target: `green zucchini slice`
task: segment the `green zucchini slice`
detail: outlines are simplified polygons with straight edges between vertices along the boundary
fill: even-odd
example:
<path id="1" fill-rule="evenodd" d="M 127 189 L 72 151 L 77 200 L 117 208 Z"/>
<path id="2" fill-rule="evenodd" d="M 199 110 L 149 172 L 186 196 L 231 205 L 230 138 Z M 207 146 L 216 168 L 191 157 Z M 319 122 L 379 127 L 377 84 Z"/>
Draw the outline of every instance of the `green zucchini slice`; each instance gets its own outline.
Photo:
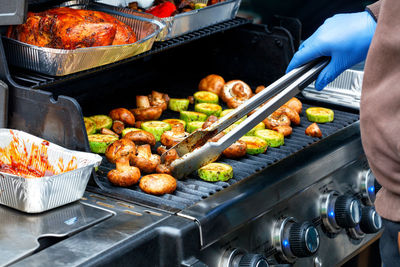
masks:
<path id="1" fill-rule="evenodd" d="M 269 147 L 278 147 L 284 144 L 284 136 L 283 134 L 273 130 L 267 129 L 262 129 L 264 130 L 259 130 L 255 131 L 255 136 L 261 138 L 267 142 Z"/>
<path id="2" fill-rule="evenodd" d="M 105 153 L 107 146 L 118 140 L 118 137 L 112 135 L 92 134 L 90 135 L 88 135 L 89 144 L 90 148 L 93 153 Z"/>
<path id="3" fill-rule="evenodd" d="M 96 122 L 93 120 L 87 117 L 84 117 L 84 120 L 86 131 L 88 135 L 93 134 L 95 133 L 97 128 L 96 126 Z"/>
<path id="4" fill-rule="evenodd" d="M 96 131 L 100 131 L 103 128 L 111 129 L 113 123 L 112 118 L 106 115 L 95 115 L 88 118 L 92 119 L 96 124 Z"/>
<path id="5" fill-rule="evenodd" d="M 164 119 L 163 122 L 165 122 L 171 125 L 171 127 L 174 125 L 181 124 L 185 127 L 183 128 L 186 128 L 186 122 L 182 120 L 178 119 Z"/>
<path id="6" fill-rule="evenodd" d="M 222 181 L 226 181 L 232 178 L 233 176 L 233 169 L 230 165 L 222 163 L 210 163 L 198 169 L 198 174 L 200 178 L 206 181 L 213 182 Z"/>
<path id="7" fill-rule="evenodd" d="M 239 139 L 240 140 L 244 141 L 247 145 L 247 148 L 246 153 L 253 155 L 263 153 L 265 152 L 268 146 L 267 142 L 264 140 L 258 137 L 254 136 L 244 136 Z"/>
<path id="8" fill-rule="evenodd" d="M 327 108 L 319 107 L 311 107 L 306 110 L 306 115 L 308 120 L 312 122 L 323 123 L 332 122 L 334 119 L 334 114 L 333 110 Z"/>
<path id="9" fill-rule="evenodd" d="M 222 110 L 222 108 L 221 106 L 217 104 L 207 103 L 200 103 L 195 105 L 195 111 L 203 113 L 207 115 L 207 116 L 214 115 L 218 117 L 219 117 L 220 114 Z"/>
<path id="10" fill-rule="evenodd" d="M 180 119 L 186 121 L 184 122 L 188 123 L 192 121 L 204 121 L 207 119 L 207 115 L 203 113 L 191 111 L 181 111 L 180 114 Z"/>
<path id="11" fill-rule="evenodd" d="M 143 130 L 153 134 L 156 140 L 156 141 L 160 141 L 161 137 L 162 134 L 166 131 L 170 130 L 171 128 L 170 124 L 160 121 L 146 121 L 141 124 L 141 127 Z"/>
<path id="12" fill-rule="evenodd" d="M 258 124 L 252 129 L 247 133 L 246 132 L 245 136 L 254 136 L 256 131 L 258 130 L 262 130 L 265 129 L 265 124 L 262 122 L 261 122 Z"/>
<path id="13" fill-rule="evenodd" d="M 187 132 L 190 133 L 191 133 L 200 128 L 202 128 L 202 127 L 204 123 L 205 122 L 199 121 L 191 121 L 193 122 L 189 122 L 187 126 Z"/>
<path id="14" fill-rule="evenodd" d="M 128 133 L 132 131 L 135 131 L 140 130 L 142 129 L 134 128 L 125 128 L 124 130 L 123 128 L 121 135 L 122 133 L 122 137 L 123 137 Z"/>
<path id="15" fill-rule="evenodd" d="M 205 91 L 199 91 L 194 94 L 195 104 L 202 103 L 209 103 L 218 104 L 219 99 L 217 94 L 211 92 Z"/>
<path id="16" fill-rule="evenodd" d="M 169 109 L 175 111 L 179 112 L 181 111 L 185 111 L 188 109 L 189 103 L 189 99 L 185 99 L 171 98 L 168 105 Z"/>

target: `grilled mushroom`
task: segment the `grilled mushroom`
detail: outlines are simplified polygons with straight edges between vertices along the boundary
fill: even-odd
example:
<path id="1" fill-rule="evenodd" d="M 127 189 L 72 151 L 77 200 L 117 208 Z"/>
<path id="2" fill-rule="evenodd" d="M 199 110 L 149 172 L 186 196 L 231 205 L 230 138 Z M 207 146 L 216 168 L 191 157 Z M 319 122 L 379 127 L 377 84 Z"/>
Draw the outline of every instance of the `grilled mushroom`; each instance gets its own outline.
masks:
<path id="1" fill-rule="evenodd" d="M 220 94 L 221 97 L 224 102 L 226 102 L 229 108 L 236 108 L 248 99 L 253 96 L 253 93 L 251 89 L 247 84 L 240 80 L 233 80 L 228 82 L 224 85 L 224 86 Z"/>
<path id="2" fill-rule="evenodd" d="M 142 130 L 136 130 L 134 131 L 128 132 L 123 138 L 123 139 L 127 139 L 132 141 L 137 145 L 150 144 L 148 145 L 154 146 L 156 142 L 156 140 L 153 134 L 150 133 Z"/>
<path id="3" fill-rule="evenodd" d="M 223 151 L 223 155 L 228 158 L 238 158 L 242 157 L 246 155 L 246 151 L 247 147 L 246 143 L 243 141 L 239 140 L 237 141 Z"/>
<path id="4" fill-rule="evenodd" d="M 218 95 L 219 95 L 224 86 L 225 82 L 225 80 L 221 76 L 213 74 L 211 74 L 207 76 L 200 81 L 198 88 L 201 91 L 207 91 L 212 92 Z"/>
<path id="5" fill-rule="evenodd" d="M 127 125 L 133 126 L 135 122 L 135 116 L 128 110 L 124 108 L 116 108 L 118 109 L 113 109 L 109 114 L 109 115 L 114 121 L 117 120 L 122 122 Z"/>
<path id="6" fill-rule="evenodd" d="M 160 164 L 157 166 L 156 171 L 158 173 L 162 173 L 171 174 L 172 172 L 171 166 L 170 165 L 174 160 L 179 158 L 179 156 L 175 149 L 170 149 L 166 154 L 164 160 L 164 164 Z M 157 152 L 162 154 L 162 153 L 166 152 L 166 148 L 161 146 L 157 149 Z M 161 149 L 159 151 L 159 148 L 163 148 Z"/>
<path id="7" fill-rule="evenodd" d="M 279 115 L 283 114 L 287 115 L 291 122 L 292 123 L 295 125 L 299 125 L 300 123 L 300 118 L 299 113 L 290 108 L 286 105 L 282 105 L 279 109 L 274 112 L 275 113 L 279 116 Z"/>
<path id="8" fill-rule="evenodd" d="M 277 126 L 271 129 L 273 130 L 283 134 L 284 136 L 288 136 L 292 134 L 292 127 L 287 125 L 279 125 L 281 126 Z"/>
<path id="9" fill-rule="evenodd" d="M 291 121 L 290 120 L 288 116 L 284 114 L 280 114 L 273 112 L 275 113 L 273 113 L 265 119 L 264 118 L 263 122 L 267 128 L 272 130 L 274 127 L 281 126 L 290 126 Z"/>
<path id="10" fill-rule="evenodd" d="M 112 128 L 115 133 L 120 134 L 121 134 L 125 127 L 124 123 L 122 121 L 116 120 L 114 121 L 113 122 Z"/>
<path id="11" fill-rule="evenodd" d="M 148 96 L 150 103 L 151 106 L 160 106 L 162 110 L 163 111 L 167 109 L 168 104 L 169 100 L 169 96 L 166 94 L 155 91 L 152 91 L 151 95 Z"/>
<path id="12" fill-rule="evenodd" d="M 265 86 L 261 85 L 260 85 L 256 87 L 255 93 L 257 94 L 266 88 Z"/>
<path id="13" fill-rule="evenodd" d="M 302 102 L 298 99 L 294 97 L 292 98 L 287 102 L 284 104 L 287 106 L 298 113 L 299 114 L 301 113 L 302 109 Z"/>
<path id="14" fill-rule="evenodd" d="M 107 176 L 110 182 L 115 185 L 124 187 L 128 187 L 133 185 L 137 183 L 141 176 L 140 171 L 137 167 L 133 167 L 129 165 L 129 159 L 126 157 L 121 157 L 116 160 L 116 169 L 114 169 L 108 172 Z"/>
<path id="15" fill-rule="evenodd" d="M 136 156 L 134 156 L 131 160 L 131 164 L 137 167 L 142 171 L 148 173 L 154 172 L 156 168 L 160 163 L 160 156 L 155 154 L 151 154 L 151 150 L 150 145 L 146 144 L 145 145 L 137 146 L 136 152 Z"/>
<path id="16" fill-rule="evenodd" d="M 141 190 L 147 193 L 157 195 L 169 194 L 175 191 L 175 190 L 177 186 L 177 182 L 175 178 L 168 174 L 148 174 L 150 175 L 143 176 L 140 181 L 139 186 Z"/>
<path id="17" fill-rule="evenodd" d="M 320 129 L 316 123 L 313 123 L 307 127 L 305 131 L 305 134 L 312 137 L 316 137 L 320 138 L 322 137 L 322 133 Z"/>
<path id="18" fill-rule="evenodd" d="M 108 146 L 105 152 L 105 155 L 108 161 L 112 163 L 116 163 L 117 159 L 123 157 L 125 157 L 129 159 L 133 158 L 135 156 L 136 150 L 135 144 L 131 141 L 127 139 L 121 139 L 116 141 Z"/>
<path id="19" fill-rule="evenodd" d="M 214 116 L 215 115 L 210 115 L 204 123 L 203 122 L 202 129 L 205 129 L 213 124 L 213 123 L 218 121 L 218 117 Z"/>
<path id="20" fill-rule="evenodd" d="M 161 106 L 151 106 L 150 103 L 149 98 L 146 96 L 136 96 L 136 100 L 137 108 L 131 110 L 137 120 L 140 121 L 156 120 L 161 116 L 162 112 L 163 111 Z"/>
<path id="21" fill-rule="evenodd" d="M 165 131 L 161 136 L 161 143 L 168 148 L 169 148 L 175 145 L 183 140 L 189 135 L 188 133 L 184 131 L 184 128 L 182 124 L 175 124 L 177 125 L 172 125 L 172 129 L 169 131 Z"/>
<path id="22" fill-rule="evenodd" d="M 105 128 L 101 128 L 101 129 L 100 133 L 106 135 L 112 135 L 118 137 L 119 137 L 119 135 L 113 131 L 109 129 Z"/>

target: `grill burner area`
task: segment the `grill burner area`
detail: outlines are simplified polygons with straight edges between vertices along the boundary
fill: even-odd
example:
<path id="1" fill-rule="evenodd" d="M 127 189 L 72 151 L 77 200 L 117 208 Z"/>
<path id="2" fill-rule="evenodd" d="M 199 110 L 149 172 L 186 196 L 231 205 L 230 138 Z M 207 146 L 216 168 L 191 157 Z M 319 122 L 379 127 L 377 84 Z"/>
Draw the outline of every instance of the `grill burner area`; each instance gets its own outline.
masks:
<path id="1" fill-rule="evenodd" d="M 183 180 L 179 180 L 176 191 L 172 194 L 166 194 L 162 196 L 155 196 L 147 194 L 141 191 L 138 185 L 128 188 L 124 188 L 116 187 L 109 183 L 106 176 L 109 170 L 116 168 L 114 164 L 109 163 L 104 156 L 102 164 L 99 168 L 96 179 L 97 184 L 105 191 L 124 199 L 133 201 L 156 208 L 176 212 L 184 209 L 250 176 L 274 163 L 283 159 L 295 153 L 312 144 L 316 143 L 321 139 L 309 137 L 305 133 L 305 129 L 311 124 L 307 119 L 305 115 L 305 110 L 311 105 L 303 103 L 303 110 L 301 116 L 301 125 L 293 127 L 293 133 L 289 137 L 285 137 L 285 145 L 276 148 L 268 147 L 267 153 L 256 155 L 247 155 L 239 160 L 223 158 L 217 162 L 227 163 L 232 166 L 234 171 L 234 177 L 226 182 L 218 182 L 214 183 L 202 181 L 195 173 Z M 334 110 L 335 118 L 332 123 L 318 124 L 321 130 L 324 138 L 359 120 L 359 115 L 338 110 Z M 166 111 L 167 117 L 177 116 L 176 114 L 170 115 Z"/>

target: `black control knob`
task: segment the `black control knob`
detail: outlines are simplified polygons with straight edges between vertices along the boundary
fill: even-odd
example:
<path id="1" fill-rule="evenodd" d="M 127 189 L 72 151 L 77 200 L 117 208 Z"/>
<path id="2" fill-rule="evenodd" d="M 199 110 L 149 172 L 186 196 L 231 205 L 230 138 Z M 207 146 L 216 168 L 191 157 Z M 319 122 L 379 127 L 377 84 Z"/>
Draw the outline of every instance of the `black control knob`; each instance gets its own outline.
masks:
<path id="1" fill-rule="evenodd" d="M 317 251 L 319 247 L 319 234 L 317 229 L 313 225 L 308 222 L 301 223 L 293 223 L 290 228 L 289 233 L 289 238 L 290 248 L 293 254 L 298 257 L 305 257 L 313 255 Z"/>
<path id="2" fill-rule="evenodd" d="M 379 214 L 376 212 L 374 207 L 364 207 L 362 210 L 361 220 L 359 224 L 361 230 L 365 233 L 375 233 L 379 231 L 382 227 L 382 220 Z"/>
<path id="3" fill-rule="evenodd" d="M 267 261 L 265 257 L 259 254 L 246 254 L 240 259 L 238 267 L 267 267 L 269 266 Z"/>
<path id="4" fill-rule="evenodd" d="M 352 196 L 348 195 L 343 195 L 338 197 L 337 197 L 334 208 L 335 212 L 335 217 L 337 224 L 341 227 L 346 228 L 350 228 L 356 226 L 360 222 L 361 218 L 361 205 L 360 201 L 356 198 Z"/>

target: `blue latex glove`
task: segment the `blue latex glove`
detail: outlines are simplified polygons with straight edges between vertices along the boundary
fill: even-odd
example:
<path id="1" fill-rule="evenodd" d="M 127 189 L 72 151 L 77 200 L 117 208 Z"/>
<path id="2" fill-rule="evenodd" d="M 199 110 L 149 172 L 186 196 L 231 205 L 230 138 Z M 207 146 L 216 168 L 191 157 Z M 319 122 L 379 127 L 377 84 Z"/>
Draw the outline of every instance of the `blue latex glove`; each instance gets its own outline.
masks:
<path id="1" fill-rule="evenodd" d="M 368 12 L 364 12 L 343 14 L 338 14 L 326 20 L 323 25 L 319 27 L 315 33 L 301 44 L 298 52 L 296 52 L 287 69 L 287 72 L 304 64 L 316 58 L 323 56 L 327 56 L 331 57 L 330 63 L 322 70 L 317 79 L 315 84 L 316 90 L 321 90 L 329 83 L 345 70 L 361 61 L 365 60 L 376 27 L 376 23 L 374 19 Z"/>

